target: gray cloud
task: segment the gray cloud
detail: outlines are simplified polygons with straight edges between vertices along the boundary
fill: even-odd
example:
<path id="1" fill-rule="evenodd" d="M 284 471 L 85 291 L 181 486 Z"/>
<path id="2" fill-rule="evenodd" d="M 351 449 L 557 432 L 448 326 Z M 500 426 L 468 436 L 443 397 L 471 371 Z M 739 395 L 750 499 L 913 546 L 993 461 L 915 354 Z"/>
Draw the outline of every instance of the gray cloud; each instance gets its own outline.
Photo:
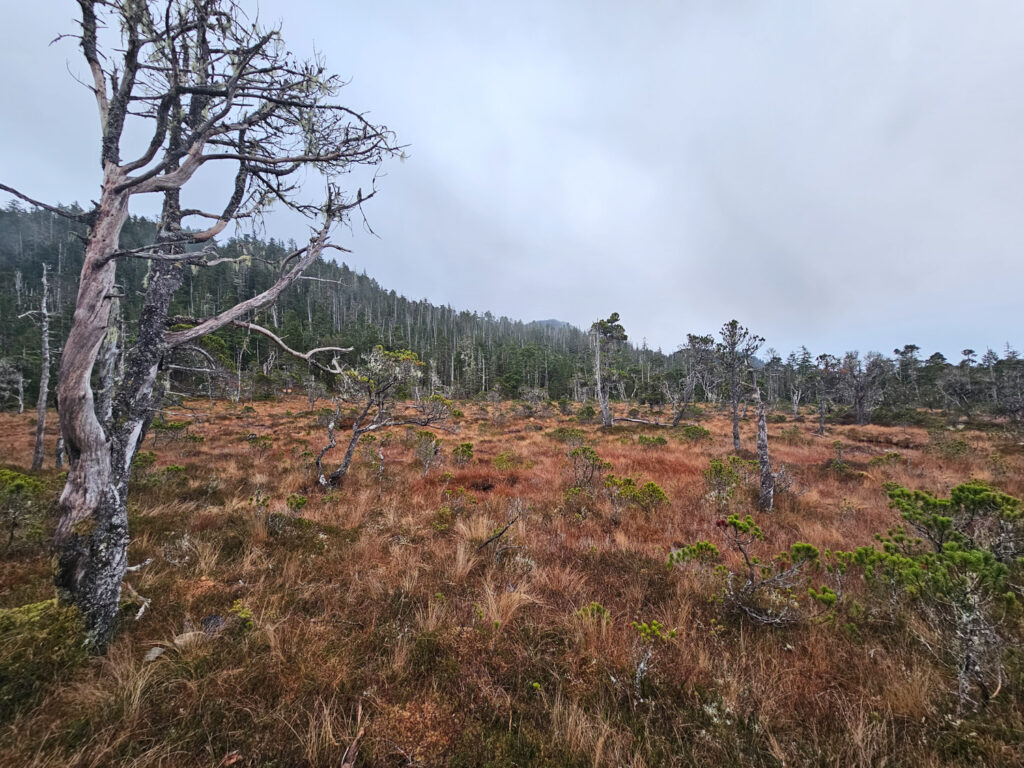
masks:
<path id="1" fill-rule="evenodd" d="M 909 342 L 953 356 L 962 348 L 1022 343 L 1018 312 L 1023 281 L 1024 126 L 1024 5 L 1007 1 L 976 4 L 942 1 L 789 4 L 756 2 L 646 2 L 628 7 L 608 2 L 427 3 L 261 2 L 263 20 L 283 19 L 285 39 L 300 52 L 322 51 L 332 69 L 352 79 L 342 98 L 394 128 L 411 149 L 409 161 L 392 164 L 369 211 L 377 239 L 356 228 L 339 238 L 355 251 L 349 262 L 405 295 L 523 318 L 557 317 L 581 324 L 619 310 L 632 337 L 671 350 L 691 331 L 712 330 L 734 315 L 783 351 L 805 343 L 813 350 L 890 349 Z M 72 30 L 73 3 L 60 3 L 63 14 L 22 4 L 11 9 L 0 37 L 4 104 L 0 176 L 37 196 L 68 201 L 95 197 L 97 128 L 89 96 L 67 73 L 83 70 L 72 42 L 45 47 L 59 32 Z M 303 238 L 303 224 L 292 219 L 267 223 L 271 235 Z"/>

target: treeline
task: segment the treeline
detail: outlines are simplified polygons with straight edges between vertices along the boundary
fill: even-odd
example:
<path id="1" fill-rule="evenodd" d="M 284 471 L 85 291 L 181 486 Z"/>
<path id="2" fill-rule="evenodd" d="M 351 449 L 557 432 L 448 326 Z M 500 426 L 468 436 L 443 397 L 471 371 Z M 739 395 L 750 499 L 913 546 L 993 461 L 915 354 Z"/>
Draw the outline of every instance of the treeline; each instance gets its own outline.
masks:
<path id="1" fill-rule="evenodd" d="M 594 343 L 588 332 L 558 321 L 524 322 L 411 300 L 338 263 L 321 260 L 271 308 L 254 317 L 298 351 L 323 346 L 354 347 L 345 362 L 354 363 L 374 346 L 413 350 L 426 364 L 425 385 L 455 397 L 494 396 L 584 400 L 595 396 Z M 922 408 L 1024 419 L 1024 362 L 1016 350 L 964 350 L 960 360 L 947 360 L 940 352 L 928 356 L 909 343 L 885 356 L 876 352 L 814 355 L 804 348 L 783 356 L 757 342 L 747 350 L 742 378 L 744 391 L 753 393 L 755 381 L 774 408 L 816 405 L 857 422 L 906 423 Z M 51 347 L 56 368 L 62 341 L 70 326 L 84 250 L 83 226 L 46 211 L 28 210 L 13 202 L 0 212 L 0 393 L 7 408 L 19 399 L 33 402 L 39 378 L 40 334 L 37 322 L 43 265 L 48 267 Z M 603 351 L 611 398 L 655 406 L 727 399 L 737 359 L 723 346 L 725 328 L 716 334 L 680 334 L 681 349 L 668 355 L 623 341 Z M 171 309 L 178 323 L 210 316 L 269 287 L 277 276 L 281 261 L 295 244 L 244 236 L 219 243 L 221 255 L 238 260 L 208 268 L 191 267 Z M 305 387 L 312 377 L 306 364 L 282 354 L 270 339 L 237 329 L 220 332 L 205 345 L 222 376 L 199 376 L 182 365 L 174 374 L 182 388 L 255 396 Z M 140 308 L 149 263 L 128 257 L 118 266 L 120 312 L 129 335 Z M 153 242 L 156 224 L 135 216 L 124 227 L 120 247 L 127 251 Z"/>

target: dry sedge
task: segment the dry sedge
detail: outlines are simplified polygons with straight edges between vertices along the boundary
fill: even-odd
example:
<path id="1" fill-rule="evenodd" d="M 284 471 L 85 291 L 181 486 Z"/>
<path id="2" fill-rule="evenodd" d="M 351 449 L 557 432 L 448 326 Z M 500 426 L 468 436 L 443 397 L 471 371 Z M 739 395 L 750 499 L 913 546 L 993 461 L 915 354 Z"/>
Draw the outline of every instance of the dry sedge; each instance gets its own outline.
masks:
<path id="1" fill-rule="evenodd" d="M 170 440 L 145 445 L 157 458 L 131 487 L 131 563 L 151 562 L 127 579 L 149 607 L 137 622 L 138 601 L 125 605 L 118 634 L 105 658 L 90 660 L 56 652 L 46 663 L 20 656 L 40 685 L 23 695 L 0 729 L 0 765 L 337 765 L 360 729 L 366 728 L 356 765 L 723 766 L 990 766 L 1024 764 L 1019 661 L 1009 658 L 1001 688 L 986 710 L 956 714 L 955 678 L 929 625 L 870 601 L 862 580 L 849 582 L 842 606 L 781 628 L 762 627 L 728 609 L 723 573 L 695 561 L 667 567 L 669 552 L 705 539 L 725 552 L 720 562 L 735 570 L 743 560 L 729 549 L 724 520 L 729 514 L 754 515 L 765 536 L 754 552 L 766 562 L 798 541 L 824 549 L 862 546 L 899 521 L 881 485 L 891 481 L 942 495 L 970 477 L 991 480 L 1007 493 L 1024 496 L 1024 453 L 1004 450 L 997 433 L 970 433 L 973 450 L 952 463 L 927 449 L 928 434 L 915 429 L 835 427 L 821 439 L 810 425 L 768 427 L 776 463 L 785 464 L 795 491 L 780 495 L 776 513 L 758 514 L 754 483 L 741 483 L 721 507 L 704 481 L 710 461 L 731 453 L 731 423 L 721 415 L 704 419 L 711 440 L 644 446 L 631 425 L 608 432 L 556 415 L 522 417 L 512 406 L 463 404 L 458 436 L 441 434 L 443 463 L 424 474 L 413 445 L 396 435 L 387 448 L 384 481 L 356 463 L 342 488 L 324 493 L 303 454 L 324 436 L 307 403 L 296 399 L 253 404 L 252 423 L 275 424 L 273 445 L 260 457 L 244 439 L 250 428 L 229 403 L 191 403 L 201 444 Z M 661 486 L 669 501 L 649 511 L 626 505 L 616 517 L 603 481 L 570 496 L 568 446 L 547 436 L 557 426 L 578 429 L 614 474 Z M 0 605 L 7 609 L 49 597 L 46 547 L 24 546 L 0 566 Z M 27 467 L 33 450 L 30 417 L 0 413 L 0 451 L 11 465 Z M 845 476 L 827 470 L 837 439 L 861 474 Z M 456 465 L 450 446 L 473 442 L 472 460 Z M 741 441 L 753 446 L 754 422 L 742 421 Z M 899 445 L 900 461 L 868 462 Z M 173 483 L 147 481 L 174 464 Z M 830 583 L 823 570 L 810 583 Z"/>

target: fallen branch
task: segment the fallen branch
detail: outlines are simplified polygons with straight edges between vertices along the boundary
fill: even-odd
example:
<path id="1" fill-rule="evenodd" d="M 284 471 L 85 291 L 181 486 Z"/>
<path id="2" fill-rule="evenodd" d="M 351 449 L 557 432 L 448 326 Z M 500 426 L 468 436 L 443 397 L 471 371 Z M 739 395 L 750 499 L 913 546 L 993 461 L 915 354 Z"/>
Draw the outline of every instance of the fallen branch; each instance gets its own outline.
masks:
<path id="1" fill-rule="evenodd" d="M 521 499 L 517 498 L 510 503 L 509 519 L 506 525 L 497 533 L 488 539 L 474 551 L 478 553 L 490 544 L 498 540 L 521 518 L 525 509 Z"/>

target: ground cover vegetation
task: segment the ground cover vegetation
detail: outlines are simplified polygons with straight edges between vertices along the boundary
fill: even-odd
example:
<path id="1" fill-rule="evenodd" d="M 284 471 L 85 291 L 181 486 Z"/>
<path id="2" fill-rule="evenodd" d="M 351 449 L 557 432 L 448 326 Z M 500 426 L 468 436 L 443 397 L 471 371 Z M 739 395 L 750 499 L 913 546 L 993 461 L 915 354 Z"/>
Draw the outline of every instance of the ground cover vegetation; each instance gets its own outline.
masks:
<path id="1" fill-rule="evenodd" d="M 406 425 L 364 437 L 341 487 L 320 486 L 315 465 L 331 418 L 349 426 L 358 415 L 358 404 L 326 407 L 295 394 L 276 401 L 185 400 L 163 415 L 188 427 L 155 432 L 137 456 L 129 509 L 131 562 L 116 635 L 104 656 L 86 654 L 75 614 L 54 602 L 47 538 L 52 535 L 59 469 L 31 473 L 33 415 L 0 413 L 5 510 L 22 509 L 0 568 L 0 713 L 0 761 L 16 765 L 190 764 L 335 765 L 362 730 L 358 765 L 1015 765 L 1023 759 L 1020 579 L 1022 452 L 1007 422 L 930 434 L 926 427 L 830 425 L 821 437 L 812 413 L 767 427 L 773 462 L 793 480 L 769 514 L 758 510 L 759 471 L 752 453 L 733 454 L 731 404 L 703 410 L 702 433 L 630 423 L 607 430 L 562 413 L 556 403 L 454 402 L 456 434 Z M 753 411 L 739 421 L 742 444 L 752 447 L 758 422 Z M 651 422 L 672 412 L 656 406 L 638 409 Z M 945 451 L 946 434 L 966 443 L 966 451 Z M 431 435 L 431 462 L 424 468 L 423 432 Z M 625 416 L 631 406 L 612 402 L 611 411 Z"/>

